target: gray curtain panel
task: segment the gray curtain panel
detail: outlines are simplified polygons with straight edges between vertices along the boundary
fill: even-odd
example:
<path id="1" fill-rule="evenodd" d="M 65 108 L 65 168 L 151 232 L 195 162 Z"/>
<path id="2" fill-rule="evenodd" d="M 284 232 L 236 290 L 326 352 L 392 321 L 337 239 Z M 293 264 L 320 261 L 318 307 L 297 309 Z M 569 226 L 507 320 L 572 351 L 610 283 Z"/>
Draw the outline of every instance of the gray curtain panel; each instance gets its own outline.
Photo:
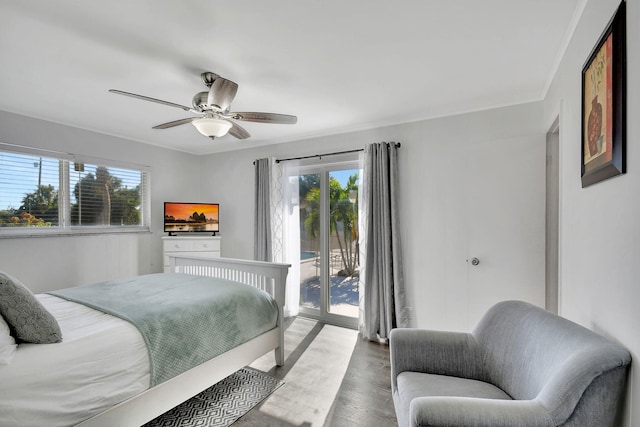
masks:
<path id="1" fill-rule="evenodd" d="M 399 217 L 397 204 L 399 188 L 397 159 L 398 147 L 396 143 L 378 143 L 366 146 L 364 168 L 367 214 L 365 267 L 364 290 L 364 320 L 361 330 L 363 337 L 372 340 L 386 340 L 393 327 L 405 327 L 409 324 L 405 308 L 405 290 L 402 260 Z"/>
<path id="2" fill-rule="evenodd" d="M 271 229 L 270 206 L 270 162 L 268 158 L 264 158 L 255 161 L 255 205 L 254 242 L 254 260 L 272 262 L 272 248 Z"/>

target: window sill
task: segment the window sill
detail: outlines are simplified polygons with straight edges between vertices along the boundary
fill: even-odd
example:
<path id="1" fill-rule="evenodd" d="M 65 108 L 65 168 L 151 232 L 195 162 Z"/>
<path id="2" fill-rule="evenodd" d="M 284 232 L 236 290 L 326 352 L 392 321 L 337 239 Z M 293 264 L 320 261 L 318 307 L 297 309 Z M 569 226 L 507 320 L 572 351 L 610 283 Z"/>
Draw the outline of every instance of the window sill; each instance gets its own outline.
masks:
<path id="1" fill-rule="evenodd" d="M 4 228 L 0 229 L 0 239 L 22 238 L 45 237 L 70 237 L 77 236 L 100 235 L 150 233 L 149 227 L 143 226 L 121 227 L 103 227 L 97 226 L 95 227 L 80 227 L 62 228 L 26 227 L 18 229 L 10 229 Z"/>

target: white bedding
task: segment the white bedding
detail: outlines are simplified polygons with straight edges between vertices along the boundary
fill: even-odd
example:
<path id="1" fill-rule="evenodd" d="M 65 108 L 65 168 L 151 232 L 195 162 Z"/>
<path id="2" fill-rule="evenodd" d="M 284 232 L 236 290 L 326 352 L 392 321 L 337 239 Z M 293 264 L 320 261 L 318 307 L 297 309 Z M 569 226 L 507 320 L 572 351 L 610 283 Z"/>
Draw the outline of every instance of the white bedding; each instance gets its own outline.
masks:
<path id="1" fill-rule="evenodd" d="M 87 307 L 46 294 L 40 294 L 36 297 L 58 321 L 63 335 L 63 342 L 55 344 L 20 344 L 10 365 L 0 365 L 0 423 L 3 427 L 20 426 L 72 426 L 114 405 L 147 389 L 150 381 L 148 352 L 142 337 L 136 328 L 128 322 Z"/>

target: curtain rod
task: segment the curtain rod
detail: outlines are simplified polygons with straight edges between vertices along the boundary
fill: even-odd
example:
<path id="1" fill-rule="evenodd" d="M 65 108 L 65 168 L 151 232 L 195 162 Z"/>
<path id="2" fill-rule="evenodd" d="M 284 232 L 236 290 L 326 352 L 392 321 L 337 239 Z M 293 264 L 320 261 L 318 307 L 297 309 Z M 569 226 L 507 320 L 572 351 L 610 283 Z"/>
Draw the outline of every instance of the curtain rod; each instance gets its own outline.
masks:
<path id="1" fill-rule="evenodd" d="M 317 157 L 322 158 L 320 157 L 328 156 L 344 154 L 359 152 L 364 151 L 364 149 L 352 149 L 354 150 L 349 150 L 337 152 L 328 153 L 324 154 L 320 154 L 305 156 L 290 158 L 280 159 L 276 159 L 274 162 L 279 163 L 284 161 L 299 160 Z M 399 148 L 401 147 L 401 143 L 397 143 L 397 147 Z"/>

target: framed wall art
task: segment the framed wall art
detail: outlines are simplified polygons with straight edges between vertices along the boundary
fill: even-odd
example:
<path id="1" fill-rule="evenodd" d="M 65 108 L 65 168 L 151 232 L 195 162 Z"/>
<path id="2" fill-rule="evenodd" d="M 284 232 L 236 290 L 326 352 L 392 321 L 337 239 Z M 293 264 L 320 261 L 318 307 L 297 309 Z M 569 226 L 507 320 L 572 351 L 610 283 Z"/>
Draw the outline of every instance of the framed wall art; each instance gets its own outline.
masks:
<path id="1" fill-rule="evenodd" d="M 583 188 L 619 174 L 625 173 L 626 128 L 626 33 L 625 2 L 623 1 L 595 46 L 582 69 L 582 121 L 581 176 Z"/>

